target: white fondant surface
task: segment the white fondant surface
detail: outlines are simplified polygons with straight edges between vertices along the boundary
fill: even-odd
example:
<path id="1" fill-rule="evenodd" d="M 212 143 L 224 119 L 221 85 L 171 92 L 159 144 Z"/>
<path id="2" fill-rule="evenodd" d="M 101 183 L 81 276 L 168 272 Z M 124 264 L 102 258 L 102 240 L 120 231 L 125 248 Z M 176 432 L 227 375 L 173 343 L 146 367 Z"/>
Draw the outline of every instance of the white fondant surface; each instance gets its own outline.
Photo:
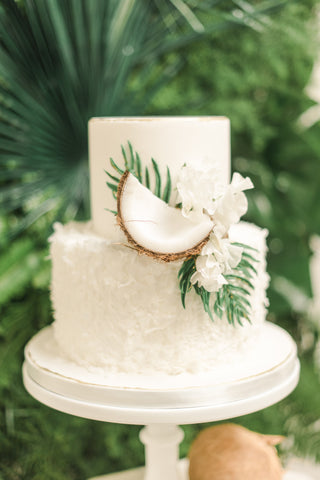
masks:
<path id="1" fill-rule="evenodd" d="M 192 291 L 187 294 L 185 310 L 181 303 L 178 281 L 178 272 L 182 262 L 162 263 L 141 255 L 122 244 L 113 243 L 94 233 L 91 224 L 74 223 L 64 226 L 58 225 L 51 239 L 52 279 L 52 300 L 55 318 L 54 327 L 56 341 L 63 352 L 72 360 L 89 369 L 93 368 L 118 373 L 152 374 L 159 372 L 174 375 L 204 372 L 226 365 L 234 365 L 235 359 L 244 358 L 261 336 L 261 326 L 265 320 L 266 310 L 266 290 L 268 283 L 265 258 L 266 252 L 266 231 L 250 224 L 242 223 L 234 226 L 230 232 L 230 240 L 249 244 L 258 250 L 257 276 L 252 279 L 254 290 L 250 298 L 252 308 L 251 323 L 246 322 L 243 327 L 229 325 L 226 319 L 215 318 L 213 323 L 204 311 L 200 298 Z"/>
<path id="2" fill-rule="evenodd" d="M 224 183 L 229 183 L 230 177 L 230 121 L 224 117 L 108 117 L 104 118 L 94 118 L 89 121 L 89 144 L 91 207 L 93 227 L 96 232 L 110 239 L 114 240 L 119 238 L 119 230 L 115 225 L 113 215 L 104 209 L 116 210 L 116 202 L 110 189 L 106 185 L 107 177 L 105 170 L 112 171 L 109 161 L 110 156 L 123 169 L 124 163 L 121 150 L 121 145 L 127 149 L 127 142 L 130 141 L 134 150 L 138 152 L 143 166 L 152 168 L 151 157 L 155 160 L 159 166 L 161 177 L 165 180 L 167 167 L 169 167 L 173 186 L 176 185 L 179 171 L 184 164 L 195 167 L 208 162 L 217 162 L 221 171 L 221 178 Z"/>

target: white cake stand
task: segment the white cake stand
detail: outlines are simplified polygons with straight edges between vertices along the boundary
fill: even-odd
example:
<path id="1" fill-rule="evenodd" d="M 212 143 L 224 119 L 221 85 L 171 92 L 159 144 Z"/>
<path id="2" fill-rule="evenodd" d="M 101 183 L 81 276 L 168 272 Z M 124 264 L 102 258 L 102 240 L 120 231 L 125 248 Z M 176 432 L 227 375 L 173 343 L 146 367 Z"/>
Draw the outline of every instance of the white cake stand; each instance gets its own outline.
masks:
<path id="1" fill-rule="evenodd" d="M 143 425 L 147 425 L 140 433 L 140 439 L 145 444 L 146 464 L 144 471 L 138 470 L 123 478 L 140 478 L 144 475 L 145 480 L 175 480 L 187 477 L 186 468 L 178 465 L 179 444 L 183 437 L 182 430 L 176 425 L 217 421 L 239 416 L 260 410 L 279 401 L 288 395 L 296 387 L 299 376 L 299 363 L 295 344 L 287 332 L 274 325 L 267 323 L 260 340 L 250 351 L 244 362 L 221 366 L 212 372 L 201 375 L 184 374 L 175 376 L 159 375 L 150 376 L 115 374 L 96 369 L 91 371 L 74 363 L 62 355 L 54 339 L 52 327 L 48 327 L 39 332 L 26 346 L 23 373 L 25 387 L 32 396 L 47 406 L 63 412 L 81 417 L 108 422 Z M 297 480 L 299 477 L 287 473 L 286 480 Z"/>

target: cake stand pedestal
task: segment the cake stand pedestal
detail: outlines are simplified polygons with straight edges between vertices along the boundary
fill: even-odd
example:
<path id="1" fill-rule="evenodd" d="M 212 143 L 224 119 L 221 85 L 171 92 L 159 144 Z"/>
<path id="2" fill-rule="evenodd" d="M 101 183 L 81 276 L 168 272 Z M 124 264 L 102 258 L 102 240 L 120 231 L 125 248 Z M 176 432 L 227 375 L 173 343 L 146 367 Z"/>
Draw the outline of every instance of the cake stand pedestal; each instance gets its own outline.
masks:
<path id="1" fill-rule="evenodd" d="M 182 430 L 176 425 L 217 421 L 239 416 L 260 410 L 279 401 L 288 395 L 296 387 L 299 376 L 299 365 L 295 344 L 289 335 L 279 327 L 266 323 L 261 337 L 243 363 L 239 362 L 232 365 L 218 367 L 215 371 L 201 375 L 184 374 L 175 376 L 159 375 L 154 376 L 107 374 L 102 370 L 95 369 L 91 371 L 72 362 L 62 355 L 54 339 L 52 327 L 48 327 L 38 333 L 26 346 L 23 373 L 25 387 L 32 396 L 47 406 L 63 412 L 81 417 L 108 422 L 142 425 L 146 425 L 140 433 L 140 438 L 145 446 L 146 466 L 144 470 L 137 470 L 126 473 L 119 480 L 141 478 L 142 474 L 145 480 L 174 480 L 187 478 L 186 468 L 178 464 L 179 445 L 183 437 Z M 284 480 L 299 480 L 293 476 L 289 472 Z"/>

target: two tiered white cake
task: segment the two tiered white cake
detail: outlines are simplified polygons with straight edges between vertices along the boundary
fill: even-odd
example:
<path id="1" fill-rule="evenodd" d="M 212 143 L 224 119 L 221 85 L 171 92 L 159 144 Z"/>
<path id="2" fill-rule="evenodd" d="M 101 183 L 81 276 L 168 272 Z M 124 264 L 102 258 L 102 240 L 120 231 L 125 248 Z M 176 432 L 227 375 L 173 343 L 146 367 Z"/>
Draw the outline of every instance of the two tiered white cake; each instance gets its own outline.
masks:
<path id="1" fill-rule="evenodd" d="M 244 359 L 260 337 L 266 314 L 268 277 L 266 270 L 266 231 L 251 224 L 241 222 L 233 225 L 221 241 L 247 245 L 254 248 L 255 268 L 251 271 L 249 295 L 246 299 L 250 317 L 239 322 L 228 322 L 227 314 L 217 315 L 212 306 L 212 320 L 204 309 L 202 299 L 190 283 L 183 308 L 178 277 L 183 259 L 166 263 L 137 252 L 128 242 L 111 210 L 117 211 L 116 193 L 107 184 L 111 157 L 121 171 L 125 170 L 124 155 L 130 156 L 128 141 L 138 155 L 143 168 L 152 166 L 151 157 L 156 164 L 159 176 L 165 180 L 168 168 L 170 172 L 172 196 L 178 198 L 177 186 L 182 167 L 186 165 L 195 171 L 200 170 L 203 178 L 215 168 L 219 184 L 227 186 L 230 180 L 230 131 L 229 120 L 223 117 L 179 117 L 121 118 L 93 118 L 89 124 L 91 198 L 92 221 L 85 223 L 71 223 L 67 225 L 57 225 L 51 238 L 52 282 L 51 288 L 54 313 L 54 335 L 62 353 L 75 362 L 90 369 L 100 368 L 106 371 L 145 374 L 156 372 L 174 375 L 182 373 L 195 373 L 213 370 L 217 367 Z M 219 276 L 222 287 L 229 275 Z M 172 207 L 177 206 L 177 201 L 171 200 Z M 199 197 L 203 193 L 199 185 Z M 210 297 L 215 299 L 216 291 Z"/>

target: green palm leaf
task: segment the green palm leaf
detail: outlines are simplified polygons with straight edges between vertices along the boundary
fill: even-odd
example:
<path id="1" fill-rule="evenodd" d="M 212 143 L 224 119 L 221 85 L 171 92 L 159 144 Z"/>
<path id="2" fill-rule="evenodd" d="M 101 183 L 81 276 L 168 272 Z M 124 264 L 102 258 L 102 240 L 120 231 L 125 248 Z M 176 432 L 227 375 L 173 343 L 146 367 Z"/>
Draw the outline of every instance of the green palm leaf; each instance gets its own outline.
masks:
<path id="1" fill-rule="evenodd" d="M 21 224 L 13 232 L 17 232 L 48 212 L 39 205 L 51 197 L 51 212 L 62 220 L 75 216 L 86 219 L 89 215 L 89 193 L 87 147 L 87 120 L 94 116 L 143 114 L 151 98 L 176 72 L 154 76 L 154 67 L 162 54 L 187 45 L 202 36 L 247 23 L 248 18 L 255 18 L 280 3 L 268 1 L 258 8 L 248 8 L 248 2 L 230 2 L 227 7 L 219 0 L 192 7 L 184 0 L 160 0 L 156 3 L 143 0 L 51 0 L 47 2 L 40 0 L 27 0 L 18 4 L 13 0 L 0 0 L 0 140 L 0 160 L 1 173 L 0 195 L 4 210 L 13 210 Z M 36 215 L 27 203 L 34 198 L 34 190 L 44 193 L 38 196 L 39 209 Z M 242 11 L 242 17 L 234 15 L 234 7 Z"/>
<path id="2" fill-rule="evenodd" d="M 243 247 L 242 257 L 238 265 L 234 268 L 232 273 L 224 275 L 227 282 L 215 293 L 213 302 L 210 292 L 199 286 L 191 283 L 191 278 L 196 269 L 196 257 L 187 258 L 183 263 L 178 273 L 179 286 L 182 304 L 185 309 L 186 305 L 186 294 L 193 288 L 202 301 L 203 307 L 213 322 L 213 311 L 219 319 L 225 317 L 230 324 L 234 325 L 237 323 L 242 326 L 244 320 L 250 322 L 250 316 L 251 305 L 249 299 L 254 286 L 250 280 L 253 272 L 257 274 L 253 264 L 259 262 L 256 258 L 249 254 L 248 251 L 257 253 L 257 250 L 245 244 L 241 244 L 234 242 L 233 244 Z"/>
<path id="3" fill-rule="evenodd" d="M 170 172 L 168 166 L 166 170 L 166 183 L 162 194 L 161 191 L 161 176 L 158 164 L 152 157 L 151 162 L 154 180 L 154 189 L 150 189 L 150 178 L 149 167 L 145 166 L 144 170 L 145 174 L 145 179 L 142 178 L 142 164 L 140 156 L 133 148 L 132 144 L 128 140 L 127 146 L 121 145 L 121 150 L 126 170 L 127 170 L 138 179 L 140 183 L 141 183 L 151 190 L 155 195 L 163 200 L 167 203 L 169 203 L 172 188 Z M 106 181 L 106 184 L 112 192 L 115 199 L 117 198 L 117 192 L 120 178 L 113 176 L 107 169 L 105 172 L 109 178 L 114 182 Z M 111 167 L 118 173 L 123 174 L 124 172 L 115 162 L 111 157 L 110 160 Z M 111 211 L 115 214 L 118 212 Z"/>

